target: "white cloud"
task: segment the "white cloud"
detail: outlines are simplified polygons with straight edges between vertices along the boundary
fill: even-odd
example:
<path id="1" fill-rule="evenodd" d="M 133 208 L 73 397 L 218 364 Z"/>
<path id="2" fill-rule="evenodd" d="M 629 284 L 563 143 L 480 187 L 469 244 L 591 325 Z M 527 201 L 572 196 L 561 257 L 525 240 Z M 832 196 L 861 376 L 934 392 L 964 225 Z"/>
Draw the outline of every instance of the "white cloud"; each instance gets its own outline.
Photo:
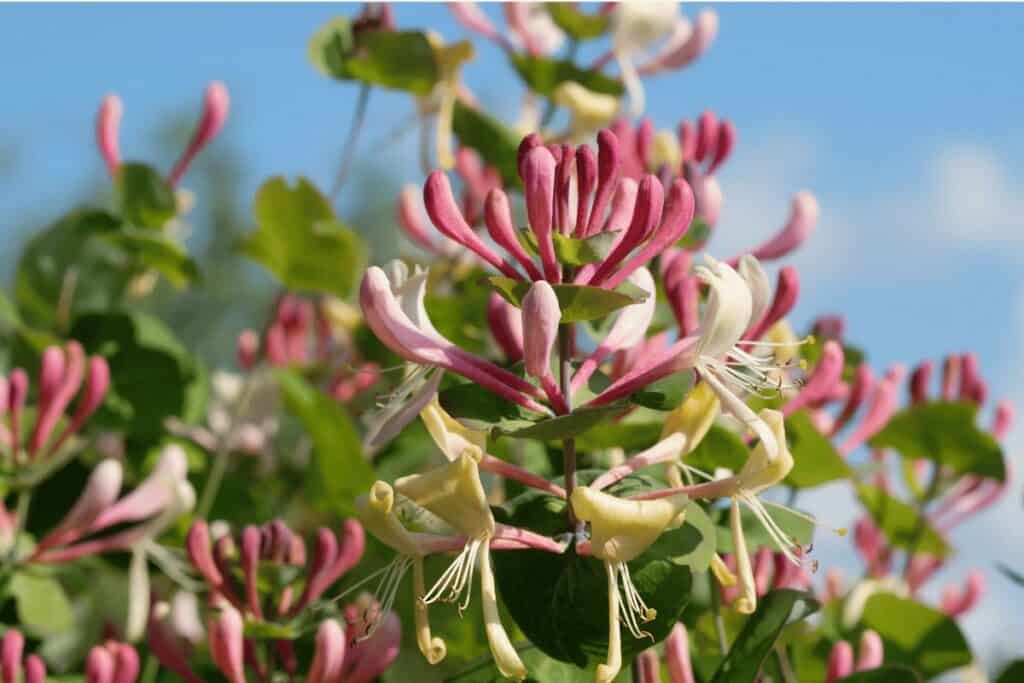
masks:
<path id="1" fill-rule="evenodd" d="M 929 206 L 934 221 L 948 239 L 972 241 L 1009 243 L 1019 247 L 1024 245 L 1024 183 L 1012 178 L 1003 161 L 990 149 L 975 144 L 959 143 L 946 147 L 932 159 L 930 171 Z"/>

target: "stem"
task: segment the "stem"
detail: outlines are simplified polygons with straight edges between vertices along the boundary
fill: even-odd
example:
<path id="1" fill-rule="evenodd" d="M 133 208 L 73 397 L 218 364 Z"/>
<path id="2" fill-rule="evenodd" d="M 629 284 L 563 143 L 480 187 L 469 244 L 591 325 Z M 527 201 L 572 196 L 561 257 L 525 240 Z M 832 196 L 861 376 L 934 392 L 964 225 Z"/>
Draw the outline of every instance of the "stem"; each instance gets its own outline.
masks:
<path id="1" fill-rule="evenodd" d="M 139 678 L 140 683 L 154 683 L 159 672 L 160 665 L 159 662 L 152 653 L 147 655 L 144 668 L 140 677 Z"/>
<path id="2" fill-rule="evenodd" d="M 219 439 L 214 456 L 214 461 L 208 480 L 204 486 L 196 512 L 196 517 L 200 519 L 207 519 L 223 481 L 230 460 L 231 446 L 231 439 L 239 420 L 248 404 L 256 378 L 251 375 L 247 375 L 238 400 L 230 415 L 229 423 L 224 435 Z"/>
<path id="3" fill-rule="evenodd" d="M 350 170 L 354 156 L 356 145 L 365 117 L 371 89 L 371 85 L 363 83 L 360 88 L 349 131 L 344 144 L 341 163 L 330 193 L 332 197 L 336 196 L 342 188 Z"/>
<path id="4" fill-rule="evenodd" d="M 710 572 L 707 574 L 710 590 L 712 613 L 720 651 L 723 656 L 727 655 L 728 651 L 728 641 L 726 635 L 724 620 L 721 613 L 721 599 L 720 588 Z"/>
<path id="5" fill-rule="evenodd" d="M 911 536 L 911 540 L 907 547 L 903 576 L 909 578 L 912 561 L 927 526 L 927 519 L 925 513 L 925 508 L 936 496 L 941 481 L 940 466 L 936 463 L 933 468 L 927 490 L 916 506 L 918 517 L 917 524 Z"/>
<path id="6" fill-rule="evenodd" d="M 572 402 L 570 392 L 571 351 L 574 323 L 560 324 L 558 336 L 559 372 L 560 388 L 568 407 L 567 415 L 572 413 Z M 571 499 L 572 492 L 576 486 L 576 475 L 577 463 L 575 439 L 571 437 L 563 440 L 563 465 L 566 497 L 567 501 Z M 577 532 L 581 531 L 581 524 L 576 517 L 570 501 L 567 510 L 569 525 Z"/>
<path id="7" fill-rule="evenodd" d="M 799 683 L 789 659 L 785 646 L 781 644 L 777 644 L 775 648 L 775 652 L 782 677 L 785 683 Z"/>

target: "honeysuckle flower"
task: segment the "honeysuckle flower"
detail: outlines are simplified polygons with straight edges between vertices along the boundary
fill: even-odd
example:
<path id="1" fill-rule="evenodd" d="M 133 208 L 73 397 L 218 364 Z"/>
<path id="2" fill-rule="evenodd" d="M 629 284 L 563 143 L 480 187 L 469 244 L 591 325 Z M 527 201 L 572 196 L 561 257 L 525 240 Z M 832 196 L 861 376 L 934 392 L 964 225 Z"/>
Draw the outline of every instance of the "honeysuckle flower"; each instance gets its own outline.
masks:
<path id="1" fill-rule="evenodd" d="M 367 427 L 363 442 L 368 449 L 374 449 L 388 442 L 419 415 L 422 409 L 436 396 L 444 373 L 441 369 L 430 366 L 424 366 L 408 363 L 405 368 L 405 375 L 402 382 L 379 402 L 376 410 L 368 411 L 363 418 Z"/>
<path id="2" fill-rule="evenodd" d="M 656 500 L 628 500 L 617 498 L 591 487 L 576 487 L 570 497 L 572 508 L 577 517 L 590 525 L 589 549 L 591 554 L 604 562 L 607 578 L 609 621 L 608 651 L 606 663 L 597 666 L 595 681 L 607 683 L 616 677 L 622 666 L 621 648 L 620 619 L 635 638 L 649 636 L 640 625 L 655 618 L 657 612 L 646 605 L 633 583 L 629 572 L 628 563 L 648 549 L 670 525 L 682 523 L 681 516 L 690 500 L 685 494 L 677 494 Z"/>
<path id="3" fill-rule="evenodd" d="M 796 395 L 784 404 L 781 411 L 787 416 L 810 405 L 830 397 L 836 386 L 841 380 L 844 360 L 844 353 L 841 345 L 834 341 L 826 341 L 822 348 L 821 355 L 812 373 Z"/>
<path id="4" fill-rule="evenodd" d="M 455 103 L 460 93 L 460 75 L 462 66 L 474 56 L 474 49 L 472 43 L 465 41 L 446 45 L 442 38 L 434 32 L 427 32 L 426 36 L 431 46 L 438 67 L 439 77 L 432 93 L 418 98 L 418 106 L 423 117 L 433 113 L 436 117 L 435 128 L 435 150 L 438 160 L 438 165 L 443 169 L 451 169 L 455 163 L 453 147 L 453 119 Z"/>
<path id="5" fill-rule="evenodd" d="M 102 403 L 110 384 L 109 368 L 105 359 L 99 356 L 86 357 L 80 343 L 71 340 L 65 347 L 49 346 L 42 352 L 35 421 L 29 427 L 28 434 L 22 435 L 22 416 L 29 388 L 28 375 L 18 367 L 2 382 L 4 407 L 9 415 L 8 426 L 0 424 L 0 443 L 8 453 L 12 466 L 23 467 L 41 461 L 39 476 L 45 476 L 54 466 L 74 453 L 74 449 L 64 449 L 65 444 L 76 434 Z M 56 429 L 77 393 L 79 397 L 75 409 L 62 429 Z M 33 480 L 37 478 L 31 472 L 26 475 Z"/>
<path id="6" fill-rule="evenodd" d="M 101 645 L 94 646 L 89 652 L 86 660 L 85 683 L 136 683 L 140 670 L 140 662 L 138 654 L 130 644 L 110 640 Z"/>
<path id="7" fill-rule="evenodd" d="M 589 138 L 596 132 L 606 127 L 619 116 L 621 108 L 620 99 L 614 96 L 593 91 L 574 81 L 565 81 L 555 88 L 552 94 L 552 101 L 568 110 L 570 119 L 567 130 L 558 137 L 573 143 L 578 143 Z"/>
<path id="8" fill-rule="evenodd" d="M 792 200 L 790 215 L 786 223 L 779 232 L 762 244 L 752 249 L 748 253 L 760 260 L 776 260 L 787 255 L 802 245 L 812 233 L 818 221 L 819 213 L 818 203 L 813 194 L 808 191 L 804 190 L 797 193 Z M 738 262 L 738 256 L 733 262 Z"/>
<path id="9" fill-rule="evenodd" d="M 987 587 L 985 576 L 981 571 L 975 569 L 969 573 L 963 589 L 953 585 L 947 585 L 942 592 L 941 603 L 941 609 L 948 615 L 955 618 L 960 616 L 972 609 L 978 603 L 985 592 Z"/>
<path id="10" fill-rule="evenodd" d="M 522 361 L 524 353 L 524 345 L 521 313 L 497 293 L 491 293 L 488 301 L 487 318 L 492 335 L 508 361 L 514 363 Z"/>
<path id="11" fill-rule="evenodd" d="M 785 266 L 779 270 L 773 296 L 771 303 L 760 319 L 754 322 L 743 337 L 748 340 L 760 340 L 770 328 L 784 319 L 794 307 L 800 291 L 799 275 L 796 269 L 790 266 Z"/>
<path id="12" fill-rule="evenodd" d="M 637 71 L 642 76 L 649 76 L 668 70 L 677 70 L 685 67 L 694 62 L 706 52 L 717 35 L 719 23 L 718 14 L 713 10 L 707 9 L 700 12 L 692 24 L 686 17 L 678 17 L 671 34 L 659 50 L 648 60 L 638 66 Z"/>
<path id="13" fill-rule="evenodd" d="M 837 450 L 845 458 L 859 446 L 867 441 L 885 426 L 896 410 L 898 389 L 906 374 L 906 369 L 898 364 L 891 367 L 886 373 L 882 380 L 875 385 L 865 413 L 854 431 L 840 445 Z"/>
<path id="14" fill-rule="evenodd" d="M 417 271 L 410 277 L 403 263 L 397 262 L 390 267 L 391 275 L 376 266 L 369 268 L 363 278 L 360 293 L 360 302 L 368 324 L 380 341 L 394 352 L 412 363 L 431 366 L 459 374 L 502 397 L 529 409 L 544 413 L 550 412 L 534 399 L 540 392 L 536 387 L 516 375 L 462 349 L 442 336 L 431 323 L 423 305 L 426 283 L 426 271 Z"/>
<path id="15" fill-rule="evenodd" d="M 616 4 L 612 14 L 612 52 L 618 62 L 624 84 L 630 95 L 632 114 L 637 117 L 644 109 L 644 92 L 634 60 L 639 55 L 645 53 L 676 29 L 678 18 L 678 3 L 653 0 L 648 2 L 626 2 Z"/>
<path id="16" fill-rule="evenodd" d="M 244 663 L 244 624 L 241 614 L 229 605 L 224 605 L 219 610 L 218 614 L 212 616 L 208 625 L 210 655 L 214 663 L 230 683 L 246 683 Z"/>
<path id="17" fill-rule="evenodd" d="M 23 657 L 25 638 L 17 628 L 8 628 L 0 642 L 0 675 L 5 683 L 22 680 L 26 683 L 45 683 L 47 675 L 45 664 L 42 658 L 34 654 Z"/>
<path id="18" fill-rule="evenodd" d="M 226 88 L 222 82 L 214 81 L 207 86 L 204 97 L 199 119 L 192 137 L 186 148 L 174 165 L 168 177 L 169 185 L 176 186 L 198 153 L 214 139 L 223 127 L 228 115 L 230 99 Z M 120 167 L 119 127 L 123 110 L 121 101 L 115 94 L 109 94 L 103 98 L 97 114 L 96 129 L 97 146 L 111 177 L 115 176 Z"/>
<path id="19" fill-rule="evenodd" d="M 527 53 L 533 55 L 549 55 L 559 50 L 565 41 L 565 33 L 555 24 L 544 2 L 504 2 L 503 6 L 505 18 L 512 35 Z"/>
<path id="20" fill-rule="evenodd" d="M 552 354 L 558 335 L 561 313 L 557 296 L 548 282 L 541 280 L 534 283 L 523 298 L 521 305 L 521 310 L 524 346 L 524 362 L 526 373 L 539 381 L 556 411 L 563 414 L 569 412 L 568 397 L 564 396 L 555 379 L 551 367 Z"/>

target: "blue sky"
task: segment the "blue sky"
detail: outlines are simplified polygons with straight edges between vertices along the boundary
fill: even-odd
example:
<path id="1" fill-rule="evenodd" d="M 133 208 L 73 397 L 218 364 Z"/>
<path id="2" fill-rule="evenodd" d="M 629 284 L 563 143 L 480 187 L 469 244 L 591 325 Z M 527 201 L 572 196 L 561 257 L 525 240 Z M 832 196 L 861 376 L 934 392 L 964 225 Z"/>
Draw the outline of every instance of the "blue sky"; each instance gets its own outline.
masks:
<path id="1" fill-rule="evenodd" d="M 761 240 L 783 223 L 792 193 L 805 187 L 817 193 L 823 213 L 817 233 L 794 261 L 802 270 L 804 288 L 796 319 L 804 323 L 820 312 L 845 312 L 852 340 L 867 348 L 878 366 L 976 349 L 995 395 L 1015 397 L 1024 407 L 1024 279 L 1024 90 L 1019 86 L 1024 7 L 1017 5 L 719 5 L 720 36 L 707 57 L 690 70 L 648 81 L 648 114 L 662 127 L 711 107 L 738 123 L 739 148 L 721 176 L 725 197 L 723 220 L 711 249 L 720 257 Z M 0 146 L 16 153 L 14 170 L 0 171 L 0 229 L 9 245 L 25 227 L 15 218 L 53 219 L 66 209 L 67 193 L 102 178 L 103 169 L 92 145 L 92 118 L 101 95 L 116 90 L 126 103 L 121 145 L 126 157 L 153 158 L 152 129 L 169 115 L 193 110 L 208 79 L 224 80 L 232 93 L 232 114 L 226 135 L 244 153 L 248 196 L 267 175 L 303 173 L 325 186 L 331 177 L 354 100 L 355 88 L 327 81 L 305 61 L 306 40 L 322 22 L 355 9 L 339 4 L 39 5 L 0 5 L 0 81 L 5 91 Z M 968 565 L 1024 556 L 1019 485 L 999 511 L 960 530 L 967 551 L 945 575 L 957 580 Z M 408 97 L 375 93 L 362 149 L 392 166 L 403 181 L 420 181 L 411 142 L 387 149 L 372 146 L 413 110 Z M 520 94 L 496 49 L 483 44 L 465 79 L 478 96 L 510 121 L 517 117 Z M 1020 599 L 1003 580 L 992 577 L 993 596 L 968 624 L 977 639 L 1011 623 L 1024 630 L 1024 617 L 1009 612 L 1001 598 Z M 432 26 L 448 39 L 466 36 L 440 5 L 402 5 L 396 11 L 402 26 Z M 1024 444 L 1019 428 L 1011 441 L 1019 454 Z"/>

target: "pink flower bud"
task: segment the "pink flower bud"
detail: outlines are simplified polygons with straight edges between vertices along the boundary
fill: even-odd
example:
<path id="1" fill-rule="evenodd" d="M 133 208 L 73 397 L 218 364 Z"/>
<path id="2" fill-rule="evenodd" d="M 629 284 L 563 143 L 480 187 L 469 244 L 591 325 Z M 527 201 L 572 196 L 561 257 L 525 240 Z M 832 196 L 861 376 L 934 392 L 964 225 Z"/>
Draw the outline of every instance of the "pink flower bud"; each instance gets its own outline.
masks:
<path id="1" fill-rule="evenodd" d="M 24 638 L 20 631 L 12 628 L 6 631 L 0 644 L 0 672 L 2 672 L 2 683 L 17 683 L 21 667 L 21 662 L 24 645 Z"/>
<path id="2" fill-rule="evenodd" d="M 672 34 L 658 54 L 637 69 L 642 76 L 652 75 L 665 70 L 675 70 L 683 68 L 694 62 L 706 52 L 718 34 L 718 15 L 714 10 L 706 9 L 699 13 L 692 27 L 687 20 L 681 18 Z"/>
<path id="3" fill-rule="evenodd" d="M 648 174 L 640 181 L 632 220 L 625 234 L 604 260 L 598 266 L 588 284 L 595 286 L 602 285 L 624 258 L 645 239 L 660 221 L 663 204 L 663 187 L 656 177 Z M 680 203 L 680 214 L 686 208 Z"/>
<path id="4" fill-rule="evenodd" d="M 560 147 L 560 156 L 556 168 L 555 200 L 554 204 L 555 212 L 554 227 L 562 234 L 570 234 L 575 224 L 575 217 L 571 212 L 570 202 L 571 182 L 575 165 L 575 149 L 570 145 L 563 143 Z"/>
<path id="5" fill-rule="evenodd" d="M 745 336 L 746 339 L 754 340 L 759 339 L 777 322 L 785 317 L 793 309 L 799 295 L 800 287 L 798 271 L 789 265 L 779 270 L 773 301 L 761 320 L 757 322 Z"/>
<path id="6" fill-rule="evenodd" d="M 174 167 L 168 179 L 169 183 L 173 186 L 178 183 L 197 154 L 214 139 L 222 128 L 228 115 L 229 107 L 229 96 L 225 85 L 217 80 L 209 84 L 205 93 L 201 115 L 192 139 Z"/>
<path id="7" fill-rule="evenodd" d="M 697 144 L 695 152 L 695 156 L 698 161 L 703 161 L 714 156 L 719 137 L 719 123 L 718 118 L 714 112 L 710 111 L 704 111 L 698 119 L 697 130 Z"/>
<path id="8" fill-rule="evenodd" d="M 681 623 L 677 623 L 672 629 L 665 642 L 665 658 L 670 677 L 672 683 L 695 683 L 690 657 L 688 634 L 685 626 Z"/>
<path id="9" fill-rule="evenodd" d="M 39 379 L 38 402 L 41 406 L 51 402 L 65 374 L 65 359 L 63 350 L 58 346 L 48 346 L 43 352 L 41 356 Z"/>
<path id="10" fill-rule="evenodd" d="M 840 381 L 844 364 L 844 353 L 841 345 L 834 341 L 827 341 L 822 348 L 822 353 L 816 366 L 809 379 L 794 398 L 784 405 L 782 412 L 787 416 L 807 406 L 818 402 L 831 395 L 836 386 Z"/>
<path id="11" fill-rule="evenodd" d="M 78 431 L 87 420 L 92 416 L 102 403 L 110 386 L 110 371 L 106 360 L 99 356 L 94 356 L 89 359 L 85 382 L 85 387 L 80 397 L 69 426 L 50 449 L 51 453 L 56 452 L 67 438 Z"/>
<path id="12" fill-rule="evenodd" d="M 34 654 L 27 657 L 24 662 L 24 683 L 45 683 L 47 675 L 46 667 L 42 658 Z"/>
<path id="13" fill-rule="evenodd" d="M 931 361 L 924 361 L 915 368 L 911 374 L 910 381 L 910 389 L 911 401 L 916 404 L 927 401 L 929 386 L 934 365 Z"/>
<path id="14" fill-rule="evenodd" d="M 1006 400 L 1002 400 L 997 405 L 992 426 L 992 434 L 998 440 L 1003 440 L 1011 427 L 1014 419 L 1014 407 L 1012 403 Z"/>
<path id="15" fill-rule="evenodd" d="M 106 459 L 96 466 L 75 503 L 59 524 L 38 544 L 37 549 L 65 543 L 84 535 L 99 515 L 116 501 L 122 486 L 122 468 L 120 462 L 110 459 Z"/>
<path id="16" fill-rule="evenodd" d="M 967 353 L 962 356 L 961 365 L 961 376 L 960 399 L 972 401 L 979 405 L 983 404 L 987 393 L 987 387 L 981 376 L 978 359 L 976 353 Z"/>
<path id="17" fill-rule="evenodd" d="M 491 293 L 488 302 L 488 323 L 493 336 L 509 361 L 514 363 L 523 359 L 523 335 L 522 318 L 520 312 L 497 293 Z"/>
<path id="18" fill-rule="evenodd" d="M 577 148 L 575 162 L 576 166 L 577 188 L 576 222 L 573 234 L 576 238 L 585 236 L 590 214 L 590 203 L 591 195 L 597 186 L 598 180 L 598 161 L 591 147 L 584 144 Z"/>
<path id="19" fill-rule="evenodd" d="M 660 683 L 660 663 L 656 651 L 649 649 L 642 652 L 635 658 L 633 666 L 636 670 L 633 676 L 634 681 L 641 683 Z"/>
<path id="20" fill-rule="evenodd" d="M 122 103 L 118 96 L 110 94 L 103 98 L 96 119 L 96 138 L 97 146 L 111 177 L 116 175 L 120 166 L 119 128 L 122 115 Z"/>
<path id="21" fill-rule="evenodd" d="M 261 542 L 259 529 L 252 525 L 248 525 L 242 530 L 240 546 L 240 563 L 243 573 L 245 583 L 246 601 L 248 611 L 257 617 L 262 618 L 262 610 L 259 597 L 259 567 Z"/>
<path id="22" fill-rule="evenodd" d="M 883 428 L 896 409 L 896 401 L 897 386 L 901 383 L 906 372 L 903 366 L 898 364 L 891 367 L 884 378 L 875 387 L 867 412 L 856 429 L 838 449 L 841 455 L 846 456 L 863 443 L 867 441 Z"/>
<path id="23" fill-rule="evenodd" d="M 508 197 L 503 190 L 496 188 L 490 191 L 485 201 L 484 208 L 484 218 L 489 234 L 493 240 L 515 258 L 524 269 L 532 280 L 544 279 L 542 275 L 530 256 L 520 242 L 515 229 Z"/>
<path id="24" fill-rule="evenodd" d="M 211 657 L 218 668 L 231 683 L 247 683 L 244 672 L 243 653 L 244 649 L 243 636 L 243 621 L 239 612 L 231 607 L 224 607 L 219 615 L 211 618 L 209 625 L 209 643 Z"/>
<path id="25" fill-rule="evenodd" d="M 706 175 L 711 176 L 716 171 L 719 166 L 727 160 L 735 146 L 737 138 L 737 134 L 735 126 L 731 121 L 726 120 L 722 120 L 719 127 L 718 136 L 715 146 L 715 152 L 711 162 L 708 167 Z"/>
<path id="26" fill-rule="evenodd" d="M 476 2 L 445 2 L 457 22 L 466 28 L 508 49 L 509 47 L 506 41 Z"/>
<path id="27" fill-rule="evenodd" d="M 224 579 L 215 562 L 211 549 L 211 541 L 208 524 L 203 520 L 198 520 L 192 524 L 186 537 L 185 550 L 192 564 L 203 578 L 209 585 L 214 593 L 220 593 L 224 585 Z"/>
<path id="28" fill-rule="evenodd" d="M 814 335 L 826 340 L 842 340 L 845 330 L 845 319 L 839 315 L 824 315 L 818 317 L 813 324 L 813 331 Z"/>
<path id="29" fill-rule="evenodd" d="M 537 147 L 528 151 L 523 161 L 523 179 L 528 218 L 530 227 L 537 239 L 544 274 L 548 281 L 555 283 L 560 282 L 560 270 L 553 247 L 552 235 L 554 216 L 554 193 L 557 162 L 547 148 Z"/>
<path id="30" fill-rule="evenodd" d="M 859 650 L 856 665 L 856 672 L 875 669 L 880 667 L 884 660 L 884 647 L 882 639 L 876 631 L 868 629 L 862 633 L 859 645 Z"/>
<path id="31" fill-rule="evenodd" d="M 679 124 L 678 131 L 678 139 L 680 146 L 681 155 L 683 162 L 692 161 L 696 159 L 697 137 L 697 130 L 692 121 L 684 120 Z"/>
<path id="32" fill-rule="evenodd" d="M 524 164 L 526 157 L 530 151 L 537 147 L 543 147 L 543 141 L 539 134 L 535 132 L 525 136 L 521 141 L 517 151 L 517 167 L 520 177 L 525 179 L 525 173 Z"/>
<path id="33" fill-rule="evenodd" d="M 587 223 L 586 235 L 593 235 L 600 231 L 604 221 L 606 209 L 616 190 L 620 171 L 620 163 L 619 142 L 615 134 L 608 130 L 602 130 L 597 134 L 598 151 L 597 188 Z"/>
<path id="34" fill-rule="evenodd" d="M 943 400 L 947 401 L 951 401 L 955 399 L 957 385 L 960 380 L 961 370 L 961 357 L 953 354 L 951 354 L 944 359 L 941 383 L 941 395 Z"/>
<path id="35" fill-rule="evenodd" d="M 377 678 L 393 663 L 399 652 L 401 640 L 401 622 L 392 612 L 387 612 L 382 616 L 377 628 L 369 638 L 357 642 L 354 647 L 347 647 L 344 666 L 346 673 L 345 683 L 370 683 Z M 346 635 L 351 641 L 361 628 L 357 614 L 353 613 L 355 606 L 351 604 L 346 610 L 346 616 L 351 625 Z M 379 612 L 381 607 L 372 605 L 362 611 L 368 613 Z"/>
<path id="36" fill-rule="evenodd" d="M 759 549 L 755 554 L 753 565 L 753 569 L 755 589 L 758 596 L 762 596 L 769 590 L 774 566 L 772 551 L 768 548 L 764 547 Z"/>
<path id="37" fill-rule="evenodd" d="M 561 317 L 559 302 L 553 288 L 546 281 L 539 281 L 534 283 L 522 300 L 522 325 L 524 333 L 524 354 L 526 373 L 539 379 L 551 375 L 550 363 Z"/>
<path id="38" fill-rule="evenodd" d="M 825 587 L 823 597 L 823 602 L 832 602 L 841 598 L 845 593 L 845 581 L 841 570 L 837 568 L 830 568 L 826 571 L 825 578 Z"/>
<path id="39" fill-rule="evenodd" d="M 852 418 L 873 388 L 875 381 L 873 372 L 868 364 L 862 363 L 856 368 L 853 384 L 845 404 L 833 424 L 831 435 L 837 434 Z"/>
<path id="40" fill-rule="evenodd" d="M 826 683 L 830 683 L 846 677 L 853 673 L 853 649 L 847 641 L 837 641 L 832 648 L 828 660 L 826 676 Z"/>
<path id="41" fill-rule="evenodd" d="M 313 660 L 305 683 L 333 683 L 340 680 L 346 653 L 346 644 L 345 633 L 337 621 L 330 619 L 322 622 L 317 630 L 315 651 Z"/>
<path id="42" fill-rule="evenodd" d="M 135 649 L 126 643 L 114 643 L 115 655 L 115 670 L 114 683 L 133 683 L 137 680 L 140 668 L 140 664 L 138 655 Z"/>
<path id="43" fill-rule="evenodd" d="M 474 252 L 481 258 L 508 277 L 522 279 L 514 266 L 502 258 L 483 242 L 467 223 L 458 206 L 452 193 L 450 182 L 446 174 L 441 171 L 434 171 L 428 178 L 424 186 L 424 203 L 428 214 L 436 228 L 444 235 Z"/>
<path id="44" fill-rule="evenodd" d="M 113 683 L 114 679 L 115 665 L 114 657 L 104 646 L 95 646 L 90 651 L 86 663 L 86 679 L 87 683 Z"/>
<path id="45" fill-rule="evenodd" d="M 36 455 L 48 440 L 54 428 L 82 382 L 85 362 L 83 349 L 78 342 L 72 341 L 66 347 L 66 360 L 56 360 L 55 354 L 44 354 L 40 378 L 40 390 L 46 389 L 46 400 L 40 402 L 39 414 L 29 442 L 29 454 Z M 55 383 L 53 374 L 60 372 L 60 381 Z"/>
<path id="46" fill-rule="evenodd" d="M 760 260 L 772 260 L 780 258 L 788 254 L 800 246 L 810 235 L 817 224 L 819 213 L 819 207 L 814 195 L 807 191 L 802 191 L 797 193 L 792 202 L 790 217 L 784 227 L 773 237 L 750 252 Z"/>
<path id="47" fill-rule="evenodd" d="M 653 122 L 648 118 L 643 118 L 637 127 L 635 144 L 637 156 L 645 169 L 652 172 L 657 169 L 650 169 L 650 163 L 652 152 L 652 145 L 655 132 Z"/>
<path id="48" fill-rule="evenodd" d="M 397 206 L 398 221 L 406 236 L 414 243 L 431 253 L 436 253 L 440 251 L 431 238 L 422 210 L 419 189 L 414 185 L 410 184 L 405 186 L 399 195 Z"/>
<path id="49" fill-rule="evenodd" d="M 246 329 L 239 333 L 236 346 L 237 354 L 237 361 L 241 369 L 245 371 L 251 370 L 256 364 L 258 360 L 260 342 L 258 333 L 250 329 Z"/>

